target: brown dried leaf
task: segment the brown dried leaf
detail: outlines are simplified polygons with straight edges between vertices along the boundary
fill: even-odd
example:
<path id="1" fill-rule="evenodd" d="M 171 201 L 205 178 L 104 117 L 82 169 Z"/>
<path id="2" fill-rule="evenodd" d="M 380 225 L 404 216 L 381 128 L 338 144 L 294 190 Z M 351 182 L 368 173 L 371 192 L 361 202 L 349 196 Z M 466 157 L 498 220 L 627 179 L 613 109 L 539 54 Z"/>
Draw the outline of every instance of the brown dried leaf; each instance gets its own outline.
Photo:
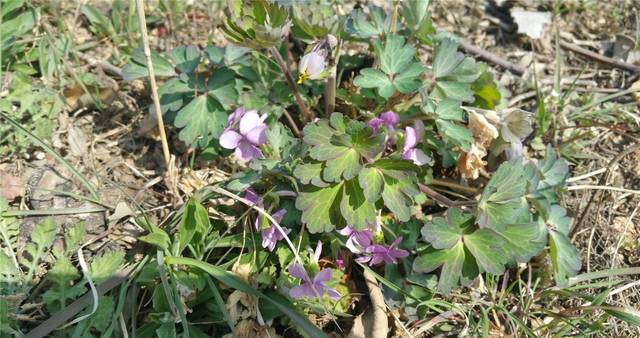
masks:
<path id="1" fill-rule="evenodd" d="M 70 148 L 72 154 L 77 157 L 81 157 L 85 154 L 87 147 L 87 142 L 86 137 L 84 133 L 80 128 L 73 126 L 69 126 L 67 133 L 67 138 Z"/>

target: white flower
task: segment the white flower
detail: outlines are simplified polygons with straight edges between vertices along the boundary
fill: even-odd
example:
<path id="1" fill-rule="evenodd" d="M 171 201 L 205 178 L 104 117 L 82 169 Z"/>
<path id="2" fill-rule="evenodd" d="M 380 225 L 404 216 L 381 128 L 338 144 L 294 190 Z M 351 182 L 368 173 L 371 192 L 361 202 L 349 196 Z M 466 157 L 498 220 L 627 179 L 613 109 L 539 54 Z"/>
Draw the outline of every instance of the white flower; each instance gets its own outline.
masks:
<path id="1" fill-rule="evenodd" d="M 299 64 L 299 71 L 300 73 L 298 81 L 299 84 L 309 79 L 313 80 L 318 79 L 321 77 L 325 67 L 325 58 L 319 52 L 311 51 L 303 56 Z"/>

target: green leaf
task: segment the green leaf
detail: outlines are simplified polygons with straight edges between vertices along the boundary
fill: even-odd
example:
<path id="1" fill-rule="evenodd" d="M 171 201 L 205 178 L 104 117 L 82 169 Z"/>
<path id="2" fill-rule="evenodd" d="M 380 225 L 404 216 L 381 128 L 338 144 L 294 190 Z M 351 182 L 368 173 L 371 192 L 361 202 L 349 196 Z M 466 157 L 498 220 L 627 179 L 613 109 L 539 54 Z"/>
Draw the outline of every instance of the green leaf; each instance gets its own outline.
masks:
<path id="1" fill-rule="evenodd" d="M 374 203 L 378 201 L 380 197 L 383 187 L 383 183 L 384 183 L 382 174 L 377 168 L 373 167 L 367 167 L 362 169 L 358 177 L 359 183 L 361 188 L 363 189 L 364 195 L 369 202 Z"/>
<path id="2" fill-rule="evenodd" d="M 236 90 L 235 72 L 228 68 L 221 68 L 215 70 L 208 80 L 207 87 L 208 93 L 214 97 L 227 109 L 232 105 L 236 104 L 238 99 L 238 94 Z"/>
<path id="3" fill-rule="evenodd" d="M 25 246 L 25 251 L 30 257 L 28 258 L 24 256 L 25 260 L 29 262 L 28 266 L 27 279 L 31 283 L 31 278 L 37 271 L 40 263 L 49 253 L 50 246 L 52 245 L 56 234 L 56 226 L 53 218 L 49 217 L 36 226 L 31 234 L 31 242 Z"/>
<path id="4" fill-rule="evenodd" d="M 549 242 L 551 260 L 553 266 L 555 279 L 558 286 L 563 287 L 568 285 L 568 278 L 577 274 L 581 268 L 581 264 L 579 252 L 566 235 L 555 230 L 549 230 L 550 239 Z"/>
<path id="5" fill-rule="evenodd" d="M 402 93 L 410 93 L 418 89 L 422 84 L 420 77 L 424 69 L 420 63 L 414 62 L 415 56 L 415 49 L 411 46 L 406 44 L 403 37 L 394 35 L 387 37 L 384 47 L 377 40 L 374 44 L 378 58 L 380 62 L 380 67 L 382 71 L 370 68 L 362 69 L 360 73 L 354 80 L 354 84 L 363 88 L 377 88 L 379 95 L 385 98 L 391 97 L 396 90 Z"/>
<path id="6" fill-rule="evenodd" d="M 504 265 L 506 262 L 506 258 L 502 251 L 503 244 L 502 240 L 497 236 L 495 232 L 488 229 L 478 229 L 472 233 L 464 236 L 464 242 L 465 246 L 471 253 L 475 259 L 477 265 L 485 271 L 495 275 L 499 275 L 504 273 Z"/>
<path id="7" fill-rule="evenodd" d="M 471 88 L 470 84 L 451 81 L 441 80 L 436 82 L 436 85 L 434 89 L 435 93 L 435 97 L 442 99 L 448 98 L 461 101 L 468 102 L 472 102 L 474 99 L 474 94 Z"/>
<path id="8" fill-rule="evenodd" d="M 165 262 L 170 265 L 186 265 L 198 268 L 208 273 L 214 278 L 230 287 L 245 293 L 264 299 L 272 304 L 282 311 L 285 315 L 303 330 L 311 337 L 327 337 L 324 333 L 310 322 L 305 315 L 299 313 L 289 301 L 281 297 L 276 298 L 265 294 L 257 290 L 232 274 L 220 268 L 205 262 L 200 261 L 195 259 L 179 257 L 166 257 Z"/>
<path id="9" fill-rule="evenodd" d="M 339 225 L 345 225 L 340 212 L 340 202 L 343 183 L 341 182 L 322 188 L 313 187 L 303 192 L 300 192 L 296 200 L 295 205 L 298 210 L 302 211 L 301 222 L 306 223 L 310 233 L 327 232 L 332 230 Z"/>
<path id="10" fill-rule="evenodd" d="M 323 162 L 315 162 L 313 163 L 309 163 L 301 164 L 297 165 L 293 172 L 294 176 L 298 179 L 304 184 L 311 184 L 317 187 L 325 187 L 329 184 L 322 180 L 322 176 Z"/>
<path id="11" fill-rule="evenodd" d="M 204 233 L 206 229 L 210 228 L 210 222 L 207 211 L 195 198 L 191 198 L 186 204 L 178 230 L 179 252 L 181 252 L 185 249 L 187 245 L 191 244 L 192 239 L 196 233 Z"/>
<path id="12" fill-rule="evenodd" d="M 500 103 L 502 98 L 502 95 L 498 86 L 497 82 L 493 79 L 493 75 L 488 71 L 487 71 L 485 66 L 483 71 L 479 78 L 472 84 L 472 89 L 475 95 L 475 100 L 472 105 L 472 106 L 490 110 L 495 110 Z"/>
<path id="13" fill-rule="evenodd" d="M 92 261 L 90 266 L 91 276 L 93 280 L 96 285 L 101 283 L 105 281 L 111 277 L 118 269 L 122 265 L 124 257 L 124 251 L 110 251 L 98 256 Z"/>
<path id="14" fill-rule="evenodd" d="M 493 175 L 483 191 L 481 198 L 478 204 L 478 223 L 483 227 L 487 227 L 495 230 L 499 232 L 503 231 L 506 225 L 513 221 L 516 217 L 529 208 L 524 198 L 527 182 L 524 176 L 524 171 L 521 159 L 517 159 L 513 161 L 502 163 L 498 169 Z"/>
<path id="15" fill-rule="evenodd" d="M 463 150 L 468 151 L 473 143 L 473 136 L 470 130 L 460 124 L 442 119 L 438 119 L 436 122 L 439 131 L 443 133 L 446 138 L 453 143 L 460 146 Z"/>
<path id="16" fill-rule="evenodd" d="M 354 80 L 354 84 L 359 87 L 364 88 L 377 88 L 379 95 L 384 98 L 388 98 L 392 96 L 395 90 L 392 82 L 385 73 L 379 70 L 371 68 L 365 68 L 360 71 L 360 75 L 356 76 Z"/>
<path id="17" fill-rule="evenodd" d="M 346 23 L 345 32 L 350 35 L 362 39 L 368 39 L 376 36 L 380 36 L 388 32 L 390 28 L 390 18 L 386 16 L 385 12 L 382 8 L 375 6 L 371 6 L 369 9 L 369 19 L 366 13 L 361 9 L 355 9 L 350 15 Z"/>
<path id="18" fill-rule="evenodd" d="M 304 130 L 304 141 L 311 146 L 310 155 L 313 159 L 325 162 L 322 179 L 329 182 L 337 182 L 343 179 L 349 180 L 357 176 L 361 169 L 362 158 L 371 159 L 384 150 L 384 140 L 382 135 L 372 135 L 372 130 L 363 123 L 358 121 L 350 121 L 347 126 L 342 115 L 337 113 L 332 115 L 330 126 L 326 119 L 306 126 Z"/>
<path id="19" fill-rule="evenodd" d="M 450 208 L 447 212 L 446 219 L 441 217 L 436 217 L 422 228 L 421 233 L 424 239 L 431 244 L 434 249 L 444 249 L 453 247 L 462 238 L 462 234 L 473 224 L 473 215 L 467 213 L 463 213 L 462 210 L 455 208 Z"/>
<path id="20" fill-rule="evenodd" d="M 65 248 L 64 253 L 67 255 L 73 254 L 77 249 L 83 241 L 83 237 L 86 235 L 85 221 L 79 222 L 64 234 L 64 240 Z"/>
<path id="21" fill-rule="evenodd" d="M 447 249 L 434 251 L 428 251 L 416 257 L 413 263 L 413 270 L 422 273 L 428 273 L 440 267 L 442 267 L 438 282 L 438 290 L 444 294 L 448 293 L 457 286 L 461 278 L 461 271 L 463 271 L 466 256 L 463 242 L 459 242 L 452 247 Z"/>
<path id="22" fill-rule="evenodd" d="M 550 187 L 564 186 L 568 175 L 568 165 L 566 161 L 556 155 L 550 144 L 547 147 L 545 159 L 539 161 L 538 167 L 541 174 L 541 179 L 539 189 Z"/>
<path id="23" fill-rule="evenodd" d="M 146 58 L 142 49 L 138 48 L 132 52 L 131 59 L 123 68 L 123 80 L 128 81 L 144 77 L 148 77 L 148 72 L 146 66 L 147 65 Z M 177 75 L 172 64 L 167 59 L 163 57 L 155 51 L 151 49 L 151 58 L 155 76 L 160 77 L 171 77 Z"/>
<path id="24" fill-rule="evenodd" d="M 374 204 L 370 202 L 365 198 L 364 193 L 355 179 L 346 181 L 344 185 L 343 194 L 340 205 L 340 210 L 342 215 L 345 219 L 347 224 L 356 229 L 367 229 L 371 224 L 375 224 L 376 218 L 376 210 Z"/>
<path id="25" fill-rule="evenodd" d="M 208 95 L 200 95 L 195 98 L 178 112 L 174 122 L 175 126 L 182 129 L 179 134 L 179 139 L 189 145 L 193 145 L 197 141 L 200 146 L 205 146 L 208 142 L 208 137 L 210 134 L 217 139 L 222 133 L 227 121 L 227 115 L 224 109 L 217 100 Z"/>
<path id="26" fill-rule="evenodd" d="M 549 233 L 549 240 L 550 254 L 556 282 L 559 286 L 563 287 L 568 285 L 568 278 L 576 275 L 581 270 L 581 264 L 579 252 L 568 237 L 570 223 L 570 219 L 566 214 L 566 210 L 558 205 L 552 205 L 550 209 L 548 217 L 545 222 Z"/>
<path id="27" fill-rule="evenodd" d="M 115 37 L 117 35 L 113 26 L 110 20 L 104 15 L 95 7 L 90 5 L 82 5 L 80 8 L 81 13 L 88 19 L 91 24 L 91 30 L 95 33 L 106 35 L 110 37 Z"/>
<path id="28" fill-rule="evenodd" d="M 201 55 L 200 51 L 197 47 L 192 45 L 186 46 L 179 46 L 173 49 L 166 54 L 175 64 L 177 70 L 182 73 L 191 73 L 196 70 L 200 62 Z"/>
<path id="29" fill-rule="evenodd" d="M 61 255 L 56 260 L 53 266 L 47 273 L 47 279 L 53 284 L 42 296 L 47 306 L 47 309 L 52 312 L 58 311 L 66 306 L 67 300 L 72 299 L 82 294 L 84 290 L 77 288 L 72 288 L 72 283 L 81 276 L 71 262 L 69 256 L 65 255 Z"/>
<path id="30" fill-rule="evenodd" d="M 435 111 L 438 118 L 443 120 L 452 121 L 464 122 L 464 116 L 463 111 L 461 107 L 461 102 L 456 100 L 450 99 L 443 99 L 438 105 Z M 463 137 L 467 140 L 467 135 Z"/>
<path id="31" fill-rule="evenodd" d="M 433 72 L 436 78 L 441 78 L 450 74 L 461 64 L 464 59 L 464 55 L 457 51 L 458 43 L 451 39 L 445 37 L 437 46 L 434 51 L 433 68 Z"/>
<path id="32" fill-rule="evenodd" d="M 524 263 L 529 261 L 534 257 L 540 254 L 546 245 L 546 231 L 539 224 L 535 223 L 511 224 L 507 225 L 504 230 L 495 233 L 505 242 L 503 248 L 506 254 L 509 259 L 510 263 Z"/>

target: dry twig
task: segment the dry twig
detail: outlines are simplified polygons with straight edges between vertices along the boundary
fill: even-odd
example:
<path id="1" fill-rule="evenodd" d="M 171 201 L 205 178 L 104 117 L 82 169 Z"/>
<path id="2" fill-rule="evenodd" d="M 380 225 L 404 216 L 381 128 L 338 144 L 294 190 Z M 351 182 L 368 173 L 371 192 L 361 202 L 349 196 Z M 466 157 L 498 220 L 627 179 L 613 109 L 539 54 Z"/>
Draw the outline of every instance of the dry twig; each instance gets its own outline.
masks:
<path id="1" fill-rule="evenodd" d="M 163 117 L 160 106 L 157 84 L 155 80 L 155 75 L 152 62 L 148 36 L 146 26 L 146 22 L 144 8 L 144 4 L 142 0 L 136 0 L 137 11 L 138 15 L 138 21 L 140 28 L 142 39 L 144 52 L 146 59 L 148 73 L 151 86 L 152 97 L 154 105 L 158 127 L 160 134 L 165 165 L 169 166 L 170 160 L 170 153 L 166 133 L 164 127 Z"/>

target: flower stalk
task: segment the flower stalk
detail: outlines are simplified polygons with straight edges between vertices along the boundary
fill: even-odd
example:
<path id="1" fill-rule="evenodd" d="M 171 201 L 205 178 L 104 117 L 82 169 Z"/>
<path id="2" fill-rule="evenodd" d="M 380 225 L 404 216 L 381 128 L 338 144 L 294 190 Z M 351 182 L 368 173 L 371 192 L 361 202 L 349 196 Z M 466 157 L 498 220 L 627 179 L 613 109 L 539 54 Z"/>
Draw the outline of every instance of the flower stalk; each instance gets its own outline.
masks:
<path id="1" fill-rule="evenodd" d="M 282 57 L 278 51 L 275 47 L 272 47 L 268 50 L 276 61 L 278 65 L 283 72 L 288 83 L 293 93 L 295 99 L 300 109 L 304 119 L 307 121 L 312 121 L 315 116 L 309 109 L 303 100 L 296 83 L 293 78 L 289 69 Z M 288 121 L 292 121 L 292 117 L 287 117 Z M 289 113 L 285 111 L 285 115 Z"/>

